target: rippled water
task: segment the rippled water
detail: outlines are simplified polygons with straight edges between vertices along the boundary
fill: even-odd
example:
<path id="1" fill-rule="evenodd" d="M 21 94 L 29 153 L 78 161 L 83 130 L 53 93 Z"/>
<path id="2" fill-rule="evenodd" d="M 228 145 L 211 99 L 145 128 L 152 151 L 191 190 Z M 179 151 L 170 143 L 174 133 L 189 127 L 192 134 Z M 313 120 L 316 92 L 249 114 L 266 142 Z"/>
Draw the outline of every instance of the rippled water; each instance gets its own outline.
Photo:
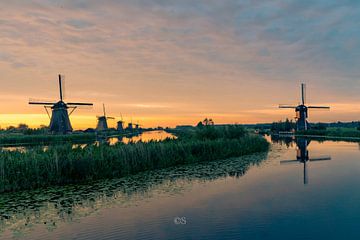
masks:
<path id="1" fill-rule="evenodd" d="M 360 218 L 360 191 L 357 186 L 360 179 L 360 152 L 359 143 L 306 140 L 302 141 L 282 143 L 274 143 L 268 156 L 263 154 L 144 173 L 129 177 L 110 181 L 102 181 L 89 185 L 77 185 L 0 195 L 0 206 L 2 239 L 14 238 L 23 239 L 252 239 L 358 239 L 360 236 L 357 232 Z"/>

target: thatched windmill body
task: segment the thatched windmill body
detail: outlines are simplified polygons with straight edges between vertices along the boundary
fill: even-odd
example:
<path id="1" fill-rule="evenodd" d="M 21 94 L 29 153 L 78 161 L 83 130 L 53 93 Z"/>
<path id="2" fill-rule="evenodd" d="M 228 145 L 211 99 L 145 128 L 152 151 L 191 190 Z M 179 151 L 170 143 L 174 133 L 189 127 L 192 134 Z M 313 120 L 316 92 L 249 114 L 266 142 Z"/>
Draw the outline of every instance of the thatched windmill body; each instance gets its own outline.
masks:
<path id="1" fill-rule="evenodd" d="M 114 117 L 110 117 L 106 116 L 106 113 L 105 106 L 103 103 L 103 116 L 97 116 L 98 121 L 97 124 L 96 130 L 99 131 L 104 131 L 108 130 L 108 125 L 107 120 L 110 119 L 115 119 Z"/>
<path id="2" fill-rule="evenodd" d="M 93 103 L 83 103 L 71 102 L 65 103 L 63 99 L 63 76 L 59 74 L 59 82 L 60 100 L 57 102 L 50 102 L 34 101 L 30 100 L 28 104 L 35 105 L 43 105 L 50 119 L 50 124 L 49 128 L 51 132 L 58 134 L 64 134 L 72 132 L 73 130 L 69 117 L 79 106 L 93 106 Z M 52 114 L 50 115 L 48 109 L 51 109 Z M 68 109 L 72 109 L 69 114 Z"/>
<path id="3" fill-rule="evenodd" d="M 307 120 L 308 116 L 308 109 L 330 109 L 330 107 L 326 106 L 307 106 L 305 105 L 306 99 L 306 86 L 303 82 L 301 85 L 301 102 L 298 106 L 290 105 L 279 105 L 279 108 L 288 108 L 295 109 L 296 117 L 295 116 L 297 131 L 309 130 L 309 124 Z"/>

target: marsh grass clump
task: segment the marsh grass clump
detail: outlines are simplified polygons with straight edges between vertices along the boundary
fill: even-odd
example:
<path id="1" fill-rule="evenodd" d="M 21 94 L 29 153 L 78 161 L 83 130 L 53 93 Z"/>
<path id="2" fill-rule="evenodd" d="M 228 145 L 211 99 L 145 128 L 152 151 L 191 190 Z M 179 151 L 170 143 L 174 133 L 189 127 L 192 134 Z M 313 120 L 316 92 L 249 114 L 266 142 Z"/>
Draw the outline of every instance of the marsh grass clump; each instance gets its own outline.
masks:
<path id="1" fill-rule="evenodd" d="M 259 136 L 249 135 L 238 129 L 231 134 L 232 127 L 223 131 L 216 129 L 206 132 L 199 130 L 185 134 L 177 139 L 167 140 L 160 142 L 155 141 L 131 143 L 127 144 L 121 143 L 111 146 L 104 144 L 73 148 L 71 144 L 66 144 L 54 146 L 49 146 L 45 151 L 42 147 L 32 148 L 25 152 L 13 151 L 2 151 L 0 155 L 0 192 L 13 191 L 73 183 L 86 182 L 102 179 L 117 178 L 148 170 L 166 168 L 171 166 L 230 158 L 254 153 L 268 151 L 269 142 Z"/>

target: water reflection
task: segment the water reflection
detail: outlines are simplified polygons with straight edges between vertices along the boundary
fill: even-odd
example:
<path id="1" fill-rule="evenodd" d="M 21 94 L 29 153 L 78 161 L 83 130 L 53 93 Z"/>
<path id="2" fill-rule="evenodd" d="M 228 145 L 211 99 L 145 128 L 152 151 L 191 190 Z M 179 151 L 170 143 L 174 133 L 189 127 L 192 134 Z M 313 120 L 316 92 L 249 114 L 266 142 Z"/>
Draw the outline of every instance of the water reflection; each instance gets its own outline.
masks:
<path id="1" fill-rule="evenodd" d="M 297 138 L 293 141 L 296 143 L 296 159 L 294 160 L 284 160 L 280 161 L 280 164 L 288 164 L 299 163 L 303 164 L 303 181 L 305 185 L 308 184 L 309 180 L 308 173 L 308 163 L 309 161 L 313 162 L 318 161 L 322 161 L 331 160 L 331 157 L 327 156 L 326 157 L 310 158 L 309 156 L 308 145 L 310 144 L 311 140 L 304 138 Z"/>
<path id="2" fill-rule="evenodd" d="M 107 135 L 97 136 L 96 141 L 90 141 L 86 140 L 85 142 L 79 142 L 73 143 L 72 148 L 83 148 L 89 145 L 98 145 L 103 144 L 114 145 L 120 143 L 124 143 L 126 144 L 131 143 L 135 143 L 140 141 L 144 142 L 155 141 L 162 141 L 168 139 L 172 139 L 176 138 L 175 136 L 162 130 L 155 131 L 150 131 L 125 135 L 126 136 L 122 135 L 106 136 Z M 0 150 L 7 151 L 15 151 L 26 152 L 30 148 L 34 147 L 43 146 L 43 150 L 46 151 L 49 145 L 43 144 L 36 143 L 38 144 L 17 144 L 4 146 L 0 146 Z M 60 142 L 55 144 L 61 144 Z"/>
<path id="3" fill-rule="evenodd" d="M 37 225 L 44 225 L 50 230 L 55 229 L 61 222 L 72 222 L 94 213 L 103 208 L 118 205 L 125 206 L 134 204 L 143 199 L 150 198 L 154 195 L 164 194 L 169 195 L 181 193 L 192 186 L 195 182 L 204 181 L 212 181 L 222 178 L 231 177 L 238 178 L 244 175 L 251 165 L 258 164 L 268 156 L 264 153 L 231 159 L 184 166 L 148 172 L 143 173 L 119 179 L 94 182 L 88 185 L 75 185 L 14 193 L 9 193 L 0 195 L 0 232 L 10 231 L 14 234 L 25 234 Z"/>
<path id="4" fill-rule="evenodd" d="M 172 139 L 177 138 L 172 134 L 162 130 L 157 130 L 159 131 L 152 131 L 144 132 L 141 134 L 128 137 L 126 136 L 118 136 L 112 137 L 108 139 L 108 144 L 113 145 L 119 142 L 121 142 L 127 144 L 131 142 L 135 143 L 140 141 L 144 142 L 155 141 L 162 141 L 168 139 Z"/>

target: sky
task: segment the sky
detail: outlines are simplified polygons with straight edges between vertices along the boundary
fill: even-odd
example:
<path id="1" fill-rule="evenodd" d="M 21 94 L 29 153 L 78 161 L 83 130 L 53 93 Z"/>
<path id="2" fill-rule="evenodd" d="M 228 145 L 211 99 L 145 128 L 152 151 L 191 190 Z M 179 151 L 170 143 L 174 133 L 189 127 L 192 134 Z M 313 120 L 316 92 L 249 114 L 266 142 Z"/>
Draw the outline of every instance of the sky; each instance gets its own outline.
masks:
<path id="1" fill-rule="evenodd" d="M 307 83 L 307 102 L 311 105 L 327 105 L 331 107 L 331 111 L 315 110 L 310 112 L 309 121 L 343 121 L 360 120 L 360 27 L 360 1 L 338 1 L 332 0 L 304 1 L 172 0 L 67 0 L 21 1 L 0 1 L 0 127 L 25 123 L 33 127 L 50 123 L 43 107 L 28 105 L 29 99 L 48 100 L 58 100 L 57 74 L 65 75 L 65 101 L 93 102 L 95 107 L 76 110 L 71 116 L 72 125 L 77 129 L 96 126 L 96 116 L 102 113 L 102 103 L 106 104 L 108 115 L 139 123 L 146 127 L 173 126 L 184 124 L 193 124 L 206 117 L 214 118 L 215 123 L 246 123 L 269 122 L 295 117 L 292 109 L 279 109 L 277 104 L 297 104 L 300 100 L 300 83 Z M 108 124 L 115 127 L 115 120 Z"/>

